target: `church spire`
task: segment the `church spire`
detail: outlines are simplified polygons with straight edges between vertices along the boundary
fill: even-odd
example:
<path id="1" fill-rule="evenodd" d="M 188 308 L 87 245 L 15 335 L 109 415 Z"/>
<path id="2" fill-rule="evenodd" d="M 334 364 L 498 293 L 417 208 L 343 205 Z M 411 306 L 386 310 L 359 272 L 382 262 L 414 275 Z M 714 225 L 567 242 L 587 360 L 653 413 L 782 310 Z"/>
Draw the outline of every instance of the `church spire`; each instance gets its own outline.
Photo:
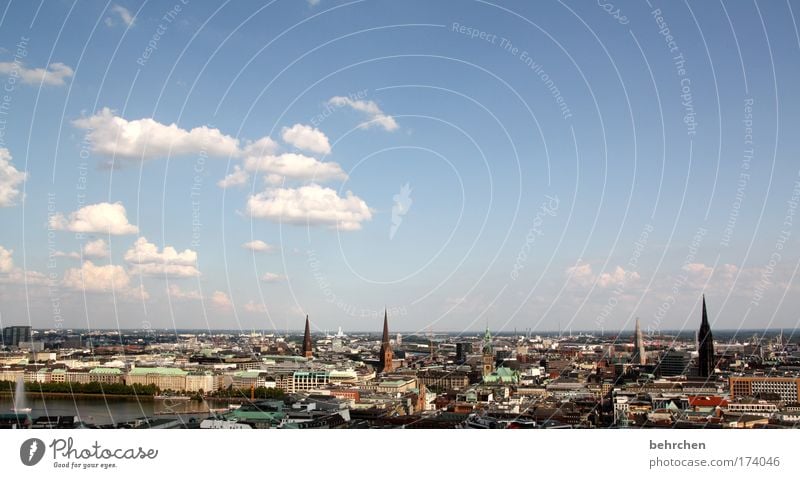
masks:
<path id="1" fill-rule="evenodd" d="M 309 358 L 313 358 L 313 349 L 310 328 L 310 324 L 308 315 L 306 315 L 305 327 L 303 343 L 302 351 L 304 357 Z"/>
<path id="2" fill-rule="evenodd" d="M 715 365 L 713 337 L 708 319 L 705 298 L 703 294 L 702 303 L 702 314 L 701 325 L 697 334 L 698 350 L 698 375 L 702 377 L 709 377 L 714 373 Z"/>
<path id="3" fill-rule="evenodd" d="M 388 318 L 388 313 L 385 308 L 383 329 L 379 361 L 379 372 L 393 372 L 393 353 L 389 337 Z"/>
<path id="4" fill-rule="evenodd" d="M 639 365 L 646 365 L 646 356 L 644 343 L 643 336 L 640 325 L 640 321 L 637 316 L 635 324 L 634 350 L 632 363 Z"/>

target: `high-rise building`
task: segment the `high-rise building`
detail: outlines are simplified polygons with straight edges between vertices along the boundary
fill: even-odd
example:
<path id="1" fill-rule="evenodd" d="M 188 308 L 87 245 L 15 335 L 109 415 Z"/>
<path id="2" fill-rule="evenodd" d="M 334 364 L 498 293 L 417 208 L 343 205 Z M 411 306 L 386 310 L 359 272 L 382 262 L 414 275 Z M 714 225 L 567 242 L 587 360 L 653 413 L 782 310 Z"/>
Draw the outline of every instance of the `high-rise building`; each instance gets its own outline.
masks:
<path id="1" fill-rule="evenodd" d="M 484 337 L 482 352 L 482 375 L 485 377 L 494 372 L 494 351 L 492 343 L 492 337 L 487 325 Z"/>
<path id="2" fill-rule="evenodd" d="M 382 338 L 379 361 L 379 372 L 393 372 L 393 353 L 389 337 L 388 320 L 388 314 L 386 310 L 385 311 Z"/>
<path id="3" fill-rule="evenodd" d="M 467 356 L 471 351 L 471 344 L 466 342 L 458 342 L 456 345 L 456 363 L 461 364 L 465 363 L 467 360 Z"/>
<path id="4" fill-rule="evenodd" d="M 310 330 L 310 324 L 308 314 L 306 317 L 303 344 L 302 348 L 303 356 L 307 358 L 313 358 L 313 348 Z"/>
<path id="5" fill-rule="evenodd" d="M 3 328 L 2 333 L 3 345 L 16 347 L 21 342 L 31 342 L 31 326 L 10 326 Z"/>
<path id="6" fill-rule="evenodd" d="M 640 323 L 639 318 L 637 318 L 635 324 L 634 350 L 631 362 L 635 364 L 642 365 L 646 365 L 646 358 L 644 342 L 642 332 L 640 327 Z"/>
<path id="7" fill-rule="evenodd" d="M 669 349 L 661 358 L 658 365 L 658 373 L 664 377 L 689 375 L 689 370 L 691 363 L 691 354 L 687 352 L 673 349 Z"/>
<path id="8" fill-rule="evenodd" d="M 702 305 L 702 322 L 697 337 L 699 358 L 698 359 L 698 375 L 701 377 L 709 377 L 714 373 L 715 367 L 713 337 L 707 315 L 705 299 L 703 294 Z"/>

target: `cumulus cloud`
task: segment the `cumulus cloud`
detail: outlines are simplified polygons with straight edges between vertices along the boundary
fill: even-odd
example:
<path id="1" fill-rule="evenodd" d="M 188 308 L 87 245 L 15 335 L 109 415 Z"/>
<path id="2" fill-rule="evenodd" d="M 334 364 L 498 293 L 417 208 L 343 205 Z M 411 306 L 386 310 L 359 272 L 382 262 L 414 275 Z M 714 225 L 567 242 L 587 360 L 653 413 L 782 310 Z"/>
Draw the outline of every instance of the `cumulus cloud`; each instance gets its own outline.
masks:
<path id="1" fill-rule="evenodd" d="M 577 264 L 574 266 L 567 268 L 565 272 L 569 280 L 582 286 L 587 286 L 592 284 L 594 280 L 594 276 L 591 265 L 587 263 L 582 264 Z"/>
<path id="2" fill-rule="evenodd" d="M 268 308 L 262 303 L 257 303 L 251 300 L 243 305 L 243 309 L 247 312 L 252 313 L 266 313 Z"/>
<path id="3" fill-rule="evenodd" d="M 71 213 L 66 217 L 60 213 L 52 215 L 49 220 L 49 225 L 51 229 L 87 233 L 98 233 L 116 235 L 136 234 L 140 230 L 136 226 L 129 223 L 127 217 L 125 207 L 119 202 L 113 204 L 104 202 L 83 207 L 77 211 Z"/>
<path id="4" fill-rule="evenodd" d="M 242 248 L 255 252 L 260 252 L 267 253 L 276 251 L 276 247 L 261 240 L 253 240 L 242 244 Z"/>
<path id="5" fill-rule="evenodd" d="M 289 128 L 285 127 L 282 130 L 282 137 L 283 141 L 299 149 L 313 153 L 322 154 L 329 154 L 331 150 L 331 146 L 327 137 L 323 132 L 311 126 L 298 123 Z"/>
<path id="6" fill-rule="evenodd" d="M 238 164 L 234 166 L 234 171 L 229 174 L 224 178 L 218 181 L 217 184 L 219 187 L 225 189 L 229 187 L 237 186 L 241 186 L 246 185 L 250 177 L 249 173 L 241 168 Z"/>
<path id="7" fill-rule="evenodd" d="M 601 288 L 611 288 L 631 282 L 637 281 L 641 276 L 635 271 L 627 271 L 620 266 L 616 266 L 612 272 L 606 272 L 596 275 L 592 269 L 591 264 L 587 263 L 580 263 L 566 269 L 566 274 L 571 282 L 584 287 L 590 286 L 596 283 Z"/>
<path id="8" fill-rule="evenodd" d="M 13 258 L 13 251 L 0 245 L 0 283 L 5 284 L 13 284 L 42 285 L 46 285 L 48 281 L 45 275 L 39 272 L 30 270 L 25 270 L 15 265 Z"/>
<path id="9" fill-rule="evenodd" d="M 374 101 L 355 100 L 344 96 L 334 96 L 328 102 L 330 105 L 338 107 L 349 107 L 356 111 L 363 113 L 369 118 L 366 121 L 360 124 L 359 128 L 364 129 L 368 129 L 372 127 L 380 127 L 387 131 L 394 131 L 399 127 L 393 117 L 384 113 Z"/>
<path id="10" fill-rule="evenodd" d="M 127 26 L 129 27 L 133 25 L 135 21 L 135 18 L 130 11 L 126 8 L 117 4 L 116 4 L 111 7 L 110 11 L 120 20 Z M 114 25 L 115 23 L 114 19 L 110 16 L 105 18 L 106 25 L 110 27 Z"/>
<path id="11" fill-rule="evenodd" d="M 27 179 L 27 174 L 16 169 L 11 162 L 12 158 L 10 152 L 5 148 L 0 148 L 0 207 L 8 207 L 16 205 L 17 201 L 20 197 L 20 191 L 19 186 Z"/>
<path id="12" fill-rule="evenodd" d="M 372 220 L 372 212 L 365 202 L 348 190 L 343 198 L 334 190 L 329 188 L 324 188 L 316 184 L 295 188 L 283 188 L 269 189 L 261 193 L 249 196 L 246 205 L 246 213 L 252 217 L 293 224 L 324 225 L 346 231 L 357 230 L 361 228 L 361 222 Z"/>
<path id="13" fill-rule="evenodd" d="M 0 245 L 0 273 L 7 273 L 11 272 L 14 268 L 13 254 L 13 250 L 9 250 Z"/>
<path id="14" fill-rule="evenodd" d="M 597 280 L 599 286 L 603 288 L 615 287 L 615 286 L 629 282 L 637 281 L 640 277 L 637 271 L 631 272 L 627 271 L 618 265 L 612 273 L 601 273 Z"/>
<path id="15" fill-rule="evenodd" d="M 49 64 L 47 68 L 27 68 L 22 63 L 16 62 L 0 62 L 0 75 L 12 76 L 19 77 L 24 84 L 34 85 L 61 86 L 65 85 L 65 79 L 73 76 L 74 72 L 72 68 L 62 63 L 58 62 Z"/>
<path id="16" fill-rule="evenodd" d="M 109 257 L 109 252 L 107 243 L 101 238 L 95 240 L 87 242 L 83 247 L 83 255 L 88 258 L 93 258 L 100 259 Z"/>
<path id="17" fill-rule="evenodd" d="M 156 245 L 147 241 L 146 237 L 140 237 L 124 255 L 124 259 L 130 266 L 131 271 L 136 274 L 161 277 L 183 278 L 200 276 L 200 272 L 197 268 L 197 252 L 187 249 L 179 253 L 173 246 L 165 246 L 161 252 Z"/>
<path id="18" fill-rule="evenodd" d="M 187 291 L 182 290 L 177 284 L 170 284 L 168 288 L 168 293 L 171 298 L 178 300 L 199 300 L 203 298 L 199 291 L 195 290 Z"/>
<path id="19" fill-rule="evenodd" d="M 246 158 L 244 164 L 245 171 L 267 173 L 271 183 L 275 183 L 283 177 L 301 180 L 314 180 L 322 182 L 347 179 L 347 175 L 336 162 L 322 162 L 314 158 L 300 154 L 290 153 L 286 153 L 278 155 L 255 156 Z"/>
<path id="20" fill-rule="evenodd" d="M 279 145 L 269 137 L 263 137 L 256 141 L 248 143 L 241 151 L 241 155 L 248 157 L 253 156 L 261 156 L 275 153 L 279 149 Z"/>
<path id="21" fill-rule="evenodd" d="M 71 268 L 66 270 L 62 284 L 66 287 L 73 290 L 94 293 L 113 293 L 124 297 L 146 299 L 150 297 L 143 288 L 132 286 L 130 277 L 124 267 L 120 265 L 111 264 L 99 266 L 94 265 L 91 261 L 84 261 L 80 268 Z"/>
<path id="22" fill-rule="evenodd" d="M 113 111 L 107 107 L 92 116 L 75 120 L 71 123 L 78 128 L 87 130 L 93 152 L 106 155 L 114 155 L 130 159 L 151 159 L 170 155 L 174 156 L 194 154 L 205 154 L 211 156 L 234 156 L 240 154 L 238 139 L 224 134 L 218 129 L 202 125 L 188 130 L 180 128 L 174 123 L 167 125 L 158 122 L 151 118 L 144 118 L 136 120 L 129 120 L 115 115 Z"/>
<path id="23" fill-rule="evenodd" d="M 275 273 L 268 272 L 264 274 L 263 274 L 261 278 L 261 281 L 267 283 L 272 283 L 279 282 L 283 280 L 284 276 Z"/>
<path id="24" fill-rule="evenodd" d="M 232 307 L 232 303 L 229 297 L 225 292 L 219 291 L 215 291 L 212 295 L 211 300 L 211 304 L 215 307 L 225 309 Z"/>
<path id="25" fill-rule="evenodd" d="M 687 284 L 691 287 L 697 289 L 703 289 L 709 286 L 719 290 L 728 290 L 733 286 L 740 268 L 732 264 L 723 264 L 719 265 L 715 268 L 709 265 L 702 263 L 690 263 L 683 266 L 682 269 L 688 273 Z M 740 285 L 748 289 L 755 285 L 755 281 L 750 280 L 756 278 L 751 270 L 744 269 L 743 271 L 742 281 Z"/>

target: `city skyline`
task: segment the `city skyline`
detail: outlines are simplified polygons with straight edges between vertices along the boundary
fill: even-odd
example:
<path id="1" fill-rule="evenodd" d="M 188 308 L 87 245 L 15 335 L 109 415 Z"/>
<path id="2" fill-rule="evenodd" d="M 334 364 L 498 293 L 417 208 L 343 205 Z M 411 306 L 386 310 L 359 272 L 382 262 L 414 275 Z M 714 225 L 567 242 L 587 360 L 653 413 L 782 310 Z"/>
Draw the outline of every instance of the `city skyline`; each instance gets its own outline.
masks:
<path id="1" fill-rule="evenodd" d="M 481 2 L 449 4 L 327 1 L 218 6 L 179 2 L 167 5 L 134 2 L 30 5 L 11 1 L 0 18 L 0 80 L 6 92 L 0 104 L 0 322 L 37 328 L 287 330 L 308 314 L 312 330 L 369 330 L 386 307 L 395 331 L 479 331 L 489 321 L 492 330 L 632 330 L 638 317 L 642 331 L 694 329 L 703 293 L 713 298 L 712 329 L 796 329 L 798 248 L 793 218 L 800 196 L 800 172 L 794 161 L 800 140 L 789 132 L 798 126 L 796 82 L 799 42 L 791 4 L 621 4 L 622 19 L 593 4 L 527 4 L 510 7 Z"/>

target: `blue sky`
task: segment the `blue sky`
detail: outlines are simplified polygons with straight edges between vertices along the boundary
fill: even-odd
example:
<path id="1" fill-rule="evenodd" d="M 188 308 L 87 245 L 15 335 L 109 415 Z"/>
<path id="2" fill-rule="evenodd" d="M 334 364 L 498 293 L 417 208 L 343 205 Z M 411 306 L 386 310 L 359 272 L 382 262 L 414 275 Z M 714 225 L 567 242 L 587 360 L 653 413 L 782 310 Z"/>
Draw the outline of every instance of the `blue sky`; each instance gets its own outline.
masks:
<path id="1" fill-rule="evenodd" d="M 0 320 L 5 324 L 29 322 L 36 327 L 299 328 L 306 312 L 317 330 L 379 329 L 379 313 L 389 307 L 393 328 L 406 331 L 499 329 L 630 329 L 636 316 L 648 330 L 693 327 L 699 322 L 699 297 L 705 292 L 715 328 L 796 327 L 797 230 L 792 221 L 798 176 L 798 97 L 800 42 L 795 24 L 796 2 L 480 2 L 298 1 L 206 3 L 207 2 L 4 2 L 0 23 L 0 81 L 5 91 L 0 166 Z"/>

